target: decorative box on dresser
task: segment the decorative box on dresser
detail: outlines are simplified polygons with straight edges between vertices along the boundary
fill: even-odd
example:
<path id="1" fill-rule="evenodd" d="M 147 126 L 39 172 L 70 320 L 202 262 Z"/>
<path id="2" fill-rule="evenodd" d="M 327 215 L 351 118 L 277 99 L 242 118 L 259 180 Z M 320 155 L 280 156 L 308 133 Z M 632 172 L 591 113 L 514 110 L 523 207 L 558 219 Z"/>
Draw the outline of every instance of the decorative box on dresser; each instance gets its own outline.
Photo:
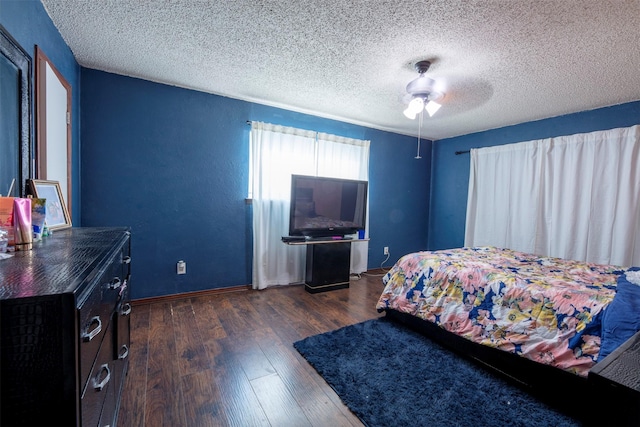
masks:
<path id="1" fill-rule="evenodd" d="M 130 251 L 130 231 L 126 228 L 72 228 L 56 232 L 33 245 L 33 250 L 15 252 L 14 257 L 0 261 L 0 354 L 0 425 L 67 426 L 115 426 L 121 391 L 128 364 L 130 316 L 131 307 L 129 293 L 131 264 Z"/>

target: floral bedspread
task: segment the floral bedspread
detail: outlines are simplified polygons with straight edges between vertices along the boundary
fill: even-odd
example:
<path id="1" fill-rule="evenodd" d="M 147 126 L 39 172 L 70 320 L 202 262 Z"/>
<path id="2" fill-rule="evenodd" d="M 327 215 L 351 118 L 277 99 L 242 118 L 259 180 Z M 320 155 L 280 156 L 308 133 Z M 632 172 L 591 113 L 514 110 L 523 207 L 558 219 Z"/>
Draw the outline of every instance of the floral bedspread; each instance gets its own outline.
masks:
<path id="1" fill-rule="evenodd" d="M 548 257 L 542 257 L 506 249 L 480 247 L 413 253 L 402 257 L 382 279 L 386 286 L 376 306 L 379 311 L 389 308 L 434 322 L 444 329 L 478 343 L 514 353 L 541 363 L 552 365 L 584 377 L 597 360 L 601 341 L 601 321 L 603 310 L 615 298 L 617 278 L 623 271 L 620 267 L 587 263 Z"/>

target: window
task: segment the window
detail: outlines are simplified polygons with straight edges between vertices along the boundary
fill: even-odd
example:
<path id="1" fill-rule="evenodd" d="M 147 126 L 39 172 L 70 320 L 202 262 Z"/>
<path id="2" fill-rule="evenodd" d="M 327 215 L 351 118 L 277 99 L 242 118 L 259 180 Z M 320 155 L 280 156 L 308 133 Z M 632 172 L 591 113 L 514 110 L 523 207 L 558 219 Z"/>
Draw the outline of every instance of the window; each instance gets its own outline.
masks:
<path id="1" fill-rule="evenodd" d="M 368 180 L 369 147 L 370 142 L 310 131 L 258 122 L 251 122 L 249 196 L 253 201 L 253 287 L 259 289 L 269 286 L 302 282 L 304 278 L 304 247 L 293 247 L 282 244 L 281 237 L 288 234 L 291 174 L 322 176 L 351 179 Z M 368 245 L 364 243 L 352 246 L 352 272 L 361 272 L 366 270 Z"/>

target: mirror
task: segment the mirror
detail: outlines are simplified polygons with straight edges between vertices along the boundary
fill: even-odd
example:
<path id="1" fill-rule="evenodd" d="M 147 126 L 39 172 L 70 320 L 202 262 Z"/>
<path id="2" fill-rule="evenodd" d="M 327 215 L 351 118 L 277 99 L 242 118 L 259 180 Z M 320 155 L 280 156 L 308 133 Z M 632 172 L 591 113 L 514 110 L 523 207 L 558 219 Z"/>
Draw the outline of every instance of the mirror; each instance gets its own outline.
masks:
<path id="1" fill-rule="evenodd" d="M 71 109 L 72 97 L 71 86 L 40 48 L 36 45 L 35 50 L 36 65 L 35 70 L 36 128 L 37 147 L 36 152 L 36 176 L 42 180 L 59 181 L 63 198 L 71 213 L 72 176 L 71 171 L 72 146 L 71 141 Z"/>
<path id="2" fill-rule="evenodd" d="M 4 196 L 23 197 L 25 193 L 26 181 L 31 177 L 31 58 L 0 24 L 0 172 L 0 195 Z"/>

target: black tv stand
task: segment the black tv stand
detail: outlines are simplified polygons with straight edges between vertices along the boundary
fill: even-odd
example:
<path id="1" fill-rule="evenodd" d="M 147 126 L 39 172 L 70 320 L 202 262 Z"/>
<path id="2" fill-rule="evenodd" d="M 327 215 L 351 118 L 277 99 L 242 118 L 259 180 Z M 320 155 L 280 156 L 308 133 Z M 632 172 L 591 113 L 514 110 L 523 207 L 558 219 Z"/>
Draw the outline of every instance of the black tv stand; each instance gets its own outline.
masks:
<path id="1" fill-rule="evenodd" d="M 307 245 L 305 289 L 311 293 L 315 293 L 350 287 L 349 286 L 351 242 L 343 240 L 317 240 Z"/>
<path id="2" fill-rule="evenodd" d="M 291 245 L 307 245 L 305 283 L 305 289 L 307 292 L 314 293 L 322 292 L 349 287 L 351 244 L 355 242 L 361 242 L 370 240 L 368 239 L 358 239 L 325 237 L 319 238 L 307 239 L 303 241 L 291 240 L 285 240 L 283 237 L 283 243 Z"/>

